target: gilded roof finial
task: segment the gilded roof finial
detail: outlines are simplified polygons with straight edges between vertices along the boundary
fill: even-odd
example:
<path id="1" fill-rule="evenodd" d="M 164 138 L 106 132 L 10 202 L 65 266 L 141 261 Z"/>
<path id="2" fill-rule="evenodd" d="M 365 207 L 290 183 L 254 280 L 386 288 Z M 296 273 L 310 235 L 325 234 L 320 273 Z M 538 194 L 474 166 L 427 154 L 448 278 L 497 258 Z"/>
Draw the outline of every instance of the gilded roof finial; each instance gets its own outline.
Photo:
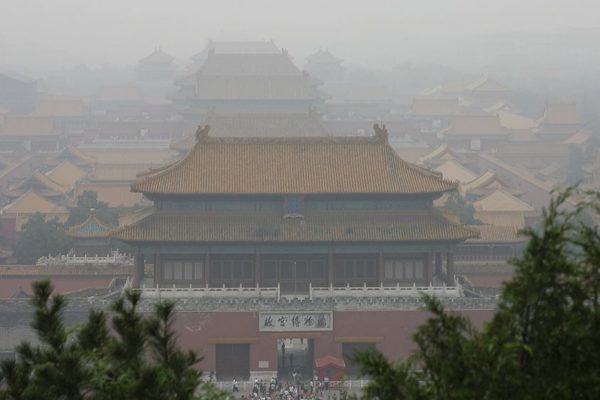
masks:
<path id="1" fill-rule="evenodd" d="M 209 138 L 208 134 L 210 129 L 210 125 L 206 124 L 208 125 L 201 126 L 203 125 L 199 125 L 197 130 L 195 134 L 197 142 L 204 141 Z"/>
<path id="2" fill-rule="evenodd" d="M 388 142 L 389 134 L 385 124 L 380 125 L 378 124 L 374 124 L 373 127 L 375 134 L 376 137 L 381 140 L 385 142 Z"/>

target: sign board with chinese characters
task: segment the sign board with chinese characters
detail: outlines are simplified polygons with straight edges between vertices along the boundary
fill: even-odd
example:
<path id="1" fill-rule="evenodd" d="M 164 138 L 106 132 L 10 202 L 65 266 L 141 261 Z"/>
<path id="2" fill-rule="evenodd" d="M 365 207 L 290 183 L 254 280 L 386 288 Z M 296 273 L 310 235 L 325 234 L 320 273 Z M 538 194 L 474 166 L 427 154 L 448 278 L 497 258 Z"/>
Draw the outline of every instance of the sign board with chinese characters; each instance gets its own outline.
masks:
<path id="1" fill-rule="evenodd" d="M 333 328 L 333 311 L 317 311 L 313 312 L 309 311 L 287 312 L 259 312 L 259 331 L 264 332 L 284 332 L 307 331 L 331 331 Z"/>

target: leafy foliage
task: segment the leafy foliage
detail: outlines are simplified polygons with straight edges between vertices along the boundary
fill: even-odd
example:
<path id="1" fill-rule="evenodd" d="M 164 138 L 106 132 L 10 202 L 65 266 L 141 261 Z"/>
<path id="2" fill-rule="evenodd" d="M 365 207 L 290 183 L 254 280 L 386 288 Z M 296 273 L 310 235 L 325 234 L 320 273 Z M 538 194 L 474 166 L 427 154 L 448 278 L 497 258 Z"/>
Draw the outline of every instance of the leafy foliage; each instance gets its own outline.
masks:
<path id="1" fill-rule="evenodd" d="M 584 152 L 577 146 L 571 145 L 569 149 L 569 155 L 567 169 L 567 173 L 565 181 L 566 185 L 576 185 L 582 182 L 584 178 L 583 166 L 585 161 Z"/>
<path id="2" fill-rule="evenodd" d="M 447 201 L 445 205 L 446 210 L 458 216 L 461 222 L 461 223 L 469 225 L 480 225 L 482 222 L 475 218 L 475 210 L 472 204 L 468 203 L 458 192 L 450 193 Z"/>
<path id="3" fill-rule="evenodd" d="M 97 192 L 93 191 L 85 191 L 77 198 L 77 206 L 71 209 L 69 217 L 66 223 L 67 226 L 71 226 L 79 224 L 85 221 L 89 217 L 91 209 L 94 209 L 97 216 L 101 221 L 114 226 L 118 225 L 118 215 L 131 209 L 127 207 L 111 207 L 105 202 L 98 200 Z"/>
<path id="4" fill-rule="evenodd" d="M 35 311 L 32 326 L 37 334 L 40 343 L 37 347 L 25 342 L 17 348 L 18 360 L 4 360 L 0 366 L 0 400 L 88 399 L 97 400 L 158 400 L 227 399 L 226 395 L 208 383 L 203 383 L 200 370 L 194 366 L 202 359 L 192 352 L 180 350 L 177 346 L 174 328 L 174 304 L 166 302 L 157 303 L 153 314 L 146 318 L 138 311 L 140 296 L 138 292 L 129 292 L 112 304 L 112 335 L 107 327 L 108 317 L 103 311 L 90 311 L 87 322 L 75 330 L 67 330 L 61 316 L 67 304 L 61 295 L 51 295 L 52 287 L 48 281 L 33 283 L 33 304 Z"/>
<path id="5" fill-rule="evenodd" d="M 364 374 L 372 378 L 365 392 L 365 398 L 394 399 L 510 399 L 589 399 L 600 398 L 600 251 L 600 233 L 597 227 L 581 223 L 577 218 L 582 211 L 592 211 L 597 219 L 600 214 L 600 194 L 588 193 L 588 198 L 575 209 L 568 209 L 565 204 L 574 191 L 570 189 L 557 195 L 545 212 L 541 230 L 527 230 L 530 240 L 523 256 L 515 260 L 516 277 L 503 288 L 497 313 L 481 332 L 477 332 L 464 317 L 446 311 L 436 299 L 426 298 L 426 305 L 432 316 L 413 336 L 419 348 L 409 360 L 390 363 L 377 353 L 362 353 L 357 356 Z"/>
<path id="6" fill-rule="evenodd" d="M 63 225 L 54 219 L 47 222 L 42 214 L 38 213 L 32 216 L 28 219 L 27 223 L 23 225 L 21 233 L 15 246 L 15 254 L 18 262 L 22 264 L 32 264 L 40 257 L 49 255 L 64 254 L 70 250 L 72 244 L 70 239 L 65 235 Z"/>
<path id="7" fill-rule="evenodd" d="M 137 209 L 137 205 L 132 208 L 126 207 L 110 207 L 107 203 L 98 200 L 97 192 L 93 191 L 85 191 L 78 198 L 76 207 L 71 209 L 66 225 L 70 227 L 84 222 L 90 215 L 92 208 L 100 221 L 113 226 L 117 226 L 119 222 L 119 215 L 126 212 Z M 131 254 L 133 250 L 130 245 L 120 241 L 112 241 L 113 248 L 117 248 L 122 252 Z"/>

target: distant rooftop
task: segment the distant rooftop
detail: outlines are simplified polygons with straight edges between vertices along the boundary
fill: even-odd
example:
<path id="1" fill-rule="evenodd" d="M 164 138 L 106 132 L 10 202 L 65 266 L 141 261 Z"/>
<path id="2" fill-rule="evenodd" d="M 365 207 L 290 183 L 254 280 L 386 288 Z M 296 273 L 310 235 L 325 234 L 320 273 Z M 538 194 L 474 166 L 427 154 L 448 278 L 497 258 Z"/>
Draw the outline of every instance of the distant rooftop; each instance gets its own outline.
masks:
<path id="1" fill-rule="evenodd" d="M 413 101 L 410 113 L 413 116 L 445 116 L 460 115 L 465 113 L 464 109 L 460 104 L 458 98 L 441 99 L 439 98 L 424 98 L 414 98 Z"/>
<path id="2" fill-rule="evenodd" d="M 507 92 L 509 89 L 502 85 L 492 78 L 488 76 L 484 76 L 465 86 L 465 90 L 471 92 Z"/>
<path id="3" fill-rule="evenodd" d="M 324 49 L 319 49 L 318 51 L 306 57 L 307 63 L 312 64 L 339 64 L 343 62 L 343 60 L 337 57 L 330 53 L 328 49 L 322 50 Z"/>
<path id="4" fill-rule="evenodd" d="M 301 76 L 302 72 L 295 66 L 287 54 L 279 52 L 274 54 L 224 54 L 210 53 L 207 58 L 200 71 L 202 76 L 285 76 Z"/>
<path id="5" fill-rule="evenodd" d="M 576 125 L 581 123 L 576 104 L 575 102 L 570 102 L 568 103 L 546 103 L 544 114 L 540 121 L 542 125 L 550 124 L 553 125 Z"/>
<path id="6" fill-rule="evenodd" d="M 161 49 L 157 48 L 150 54 L 139 61 L 140 64 L 171 64 L 175 59 L 174 57 L 166 53 Z"/>
<path id="7" fill-rule="evenodd" d="M 461 184 L 465 184 L 474 180 L 477 178 L 477 174 L 462 165 L 456 161 L 451 159 L 449 159 L 435 169 L 435 171 L 441 173 L 444 179 L 452 181 L 457 181 L 461 183 Z"/>
<path id="8" fill-rule="evenodd" d="M 209 114 L 205 123 L 211 126 L 211 136 L 217 137 L 313 137 L 329 136 L 317 114 L 312 112 L 305 113 L 272 113 L 256 114 L 252 113 L 232 114 Z M 172 142 L 171 148 L 180 151 L 187 151 L 195 145 L 196 139 L 192 131 L 186 135 Z"/>
<path id="9" fill-rule="evenodd" d="M 277 47 L 273 41 L 209 41 L 204 49 L 190 58 L 194 61 L 199 62 L 204 60 L 211 51 L 217 54 L 276 54 L 282 51 Z"/>

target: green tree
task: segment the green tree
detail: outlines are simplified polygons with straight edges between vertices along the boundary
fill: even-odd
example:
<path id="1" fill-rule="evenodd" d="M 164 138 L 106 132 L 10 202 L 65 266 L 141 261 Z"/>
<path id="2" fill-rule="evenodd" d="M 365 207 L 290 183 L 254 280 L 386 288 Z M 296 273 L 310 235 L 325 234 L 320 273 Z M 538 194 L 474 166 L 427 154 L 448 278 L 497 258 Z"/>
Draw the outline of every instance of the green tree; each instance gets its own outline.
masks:
<path id="1" fill-rule="evenodd" d="M 114 226 L 118 225 L 119 214 L 140 208 L 138 204 L 132 207 L 111 207 L 105 202 L 98 200 L 97 192 L 93 191 L 85 191 L 78 198 L 76 207 L 72 208 L 68 219 L 66 225 L 71 226 L 84 222 L 89 216 L 92 208 L 94 209 L 97 216 L 101 221 Z"/>
<path id="2" fill-rule="evenodd" d="M 108 224 L 111 224 L 115 226 L 118 224 L 118 215 L 119 209 L 114 208 L 110 208 L 106 202 L 98 201 L 97 191 L 84 191 L 78 198 L 76 207 L 72 208 L 70 211 L 69 217 L 66 223 L 67 226 L 71 226 L 79 224 L 85 221 L 89 217 L 91 209 L 94 209 L 96 214 L 100 220 Z"/>
<path id="3" fill-rule="evenodd" d="M 72 241 L 65 235 L 63 225 L 56 219 L 46 221 L 44 216 L 40 213 L 36 213 L 28 219 L 27 223 L 23 225 L 22 230 L 15 246 L 15 255 L 19 264 L 32 264 L 40 257 L 50 255 L 65 254 L 71 249 Z"/>
<path id="4" fill-rule="evenodd" d="M 597 218 L 600 214 L 600 195 L 594 194 L 574 210 L 565 210 L 564 205 L 573 192 L 571 188 L 556 197 L 545 212 L 540 230 L 527 230 L 530 239 L 524 254 L 515 261 L 516 275 L 503 289 L 496 314 L 481 332 L 476 331 L 463 316 L 447 312 L 434 298 L 426 298 L 427 308 L 433 316 L 418 329 L 414 337 L 418 350 L 408 360 L 391 363 L 374 353 L 363 353 L 356 356 L 365 374 L 372 378 L 365 393 L 367 398 L 377 397 L 381 399 L 507 399 L 591 399 L 600 398 L 600 240 L 598 228 L 580 223 L 577 218 L 583 210 L 592 211 Z M 392 375 L 395 379 L 382 379 Z"/>
<path id="5" fill-rule="evenodd" d="M 98 200 L 97 192 L 93 191 L 85 191 L 78 197 L 77 206 L 71 209 L 66 224 L 68 227 L 82 223 L 90 216 L 92 208 L 100 221 L 113 226 L 117 226 L 119 222 L 119 214 L 134 210 L 141 207 L 137 205 L 133 207 L 109 207 L 107 203 Z M 131 254 L 133 250 L 131 246 L 123 242 L 117 241 L 112 241 L 113 248 L 117 248 L 122 252 Z"/>
<path id="6" fill-rule="evenodd" d="M 472 204 L 468 203 L 458 192 L 451 192 L 445 205 L 445 209 L 450 212 L 458 216 L 461 222 L 461 223 L 469 225 L 478 225 L 482 222 L 475 218 L 475 210 Z"/>
<path id="7" fill-rule="evenodd" d="M 225 399 L 229 397 L 209 384 L 202 382 L 200 370 L 195 367 L 201 359 L 193 352 L 180 350 L 177 346 L 173 325 L 174 317 L 174 303 L 162 302 L 157 303 L 153 314 L 145 318 L 138 310 L 140 295 L 136 292 L 128 292 L 112 304 L 112 330 L 115 334 L 110 334 L 107 325 L 109 317 L 102 311 L 91 311 L 86 322 L 76 329 L 68 329 L 64 324 L 62 315 L 66 306 L 65 299 L 60 295 L 51 296 L 52 287 L 48 281 L 34 283 L 32 304 L 35 310 L 32 325 L 39 339 L 39 345 L 24 343 L 17 347 L 18 360 L 4 360 L 0 365 L 0 400 L 88 399 L 97 400 L 147 400 Z"/>
<path id="8" fill-rule="evenodd" d="M 564 182 L 568 185 L 576 185 L 582 182 L 584 175 L 583 166 L 585 162 L 584 152 L 577 146 L 571 145 L 569 149 L 569 155 L 567 167 L 567 174 Z"/>

